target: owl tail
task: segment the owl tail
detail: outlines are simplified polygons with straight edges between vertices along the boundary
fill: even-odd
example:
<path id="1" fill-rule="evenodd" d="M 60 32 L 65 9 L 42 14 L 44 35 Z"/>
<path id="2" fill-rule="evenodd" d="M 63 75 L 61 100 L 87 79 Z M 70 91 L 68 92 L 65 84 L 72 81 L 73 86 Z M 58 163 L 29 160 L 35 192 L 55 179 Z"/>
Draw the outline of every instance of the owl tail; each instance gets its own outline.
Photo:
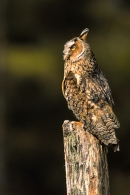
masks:
<path id="1" fill-rule="evenodd" d="M 113 148 L 114 152 L 120 151 L 119 144 L 113 144 Z"/>
<path id="2" fill-rule="evenodd" d="M 114 151 L 119 151 L 119 147 L 118 140 L 116 137 L 114 128 L 119 128 L 119 123 L 114 113 L 113 112 L 111 107 L 106 105 L 102 109 L 98 107 L 96 109 L 90 110 L 92 111 L 88 113 L 90 119 L 90 125 L 88 131 L 95 136 L 103 143 L 106 145 L 113 145 Z"/>

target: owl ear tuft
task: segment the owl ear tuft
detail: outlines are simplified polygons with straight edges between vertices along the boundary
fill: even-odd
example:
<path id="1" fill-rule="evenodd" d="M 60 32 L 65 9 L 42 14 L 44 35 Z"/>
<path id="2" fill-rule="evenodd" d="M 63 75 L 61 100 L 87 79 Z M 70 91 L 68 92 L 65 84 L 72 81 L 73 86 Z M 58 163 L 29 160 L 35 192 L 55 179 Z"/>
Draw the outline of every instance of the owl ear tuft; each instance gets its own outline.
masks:
<path id="1" fill-rule="evenodd" d="M 87 37 L 89 30 L 87 27 L 86 29 L 84 29 L 81 33 L 79 37 L 80 39 L 85 41 Z"/>

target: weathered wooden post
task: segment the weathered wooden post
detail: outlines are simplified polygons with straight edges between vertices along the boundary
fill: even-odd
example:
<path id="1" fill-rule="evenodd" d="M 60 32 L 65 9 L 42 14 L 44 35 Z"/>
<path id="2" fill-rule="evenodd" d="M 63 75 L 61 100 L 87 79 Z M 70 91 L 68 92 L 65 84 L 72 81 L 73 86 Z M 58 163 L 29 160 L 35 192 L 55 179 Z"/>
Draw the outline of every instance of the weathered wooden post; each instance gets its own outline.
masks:
<path id="1" fill-rule="evenodd" d="M 79 122 L 72 121 L 72 122 L 68 121 L 64 121 L 63 126 L 64 147 L 65 161 L 66 175 L 67 195 L 109 195 L 109 178 L 107 160 L 107 148 L 100 143 L 95 137 L 83 129 L 82 124 Z"/>

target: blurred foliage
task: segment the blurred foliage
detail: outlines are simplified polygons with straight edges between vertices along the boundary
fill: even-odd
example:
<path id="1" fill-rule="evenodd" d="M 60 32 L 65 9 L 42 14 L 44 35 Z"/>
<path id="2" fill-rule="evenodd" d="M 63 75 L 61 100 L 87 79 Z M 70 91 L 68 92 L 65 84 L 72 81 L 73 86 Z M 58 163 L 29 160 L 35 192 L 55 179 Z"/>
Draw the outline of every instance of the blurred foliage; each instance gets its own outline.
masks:
<path id="1" fill-rule="evenodd" d="M 7 183 L 6 194 L 26 195 L 43 194 L 59 194 L 66 195 L 63 142 L 62 133 L 62 122 L 67 119 L 72 120 L 76 120 L 72 113 L 68 110 L 66 102 L 63 97 L 61 91 L 61 84 L 63 76 L 63 67 L 62 52 L 64 43 L 75 36 L 78 36 L 83 29 L 87 27 L 90 29 L 88 40 L 95 54 L 100 67 L 106 76 L 110 84 L 115 102 L 114 110 L 118 117 L 121 124 L 121 128 L 115 132 L 120 141 L 121 149 L 120 153 L 114 153 L 110 147 L 108 157 L 110 176 L 111 195 L 130 195 L 130 189 L 129 183 L 130 179 L 130 143 L 129 139 L 130 135 L 129 129 L 130 125 L 129 114 L 130 116 L 130 105 L 129 101 L 130 95 L 130 35 L 130 2 L 126 0 L 115 1 L 117 0 L 96 1 L 92 0 L 73 1 L 65 0 L 61 1 L 45 0 L 8 0 L 3 1 L 4 7 L 3 11 L 4 15 L 3 25 L 4 31 L 4 44 L 6 48 L 4 56 L 4 60 L 5 92 L 5 114 L 6 136 L 5 140 L 6 144 L 6 169 Z"/>

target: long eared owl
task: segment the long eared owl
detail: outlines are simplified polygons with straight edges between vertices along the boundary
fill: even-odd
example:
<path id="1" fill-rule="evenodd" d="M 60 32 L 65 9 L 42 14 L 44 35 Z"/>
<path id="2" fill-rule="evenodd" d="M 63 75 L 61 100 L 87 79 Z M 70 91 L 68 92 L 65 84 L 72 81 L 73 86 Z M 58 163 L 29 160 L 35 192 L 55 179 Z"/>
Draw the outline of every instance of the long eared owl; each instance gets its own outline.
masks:
<path id="1" fill-rule="evenodd" d="M 89 45 L 86 41 L 87 35 L 90 29 L 86 29 L 82 31 L 79 37 L 76 37 L 67 42 L 64 46 L 63 55 L 63 59 L 65 60 L 64 67 L 64 76 L 62 84 L 62 91 L 65 98 L 68 104 L 68 108 L 72 110 L 77 119 L 83 124 L 85 130 L 97 137 L 100 141 L 106 145 L 112 144 L 114 147 L 114 151 L 119 151 L 118 141 L 116 137 L 114 129 L 119 127 L 120 125 L 112 109 L 112 105 L 114 102 L 112 97 L 110 88 L 108 82 L 98 65 L 94 55 Z"/>

